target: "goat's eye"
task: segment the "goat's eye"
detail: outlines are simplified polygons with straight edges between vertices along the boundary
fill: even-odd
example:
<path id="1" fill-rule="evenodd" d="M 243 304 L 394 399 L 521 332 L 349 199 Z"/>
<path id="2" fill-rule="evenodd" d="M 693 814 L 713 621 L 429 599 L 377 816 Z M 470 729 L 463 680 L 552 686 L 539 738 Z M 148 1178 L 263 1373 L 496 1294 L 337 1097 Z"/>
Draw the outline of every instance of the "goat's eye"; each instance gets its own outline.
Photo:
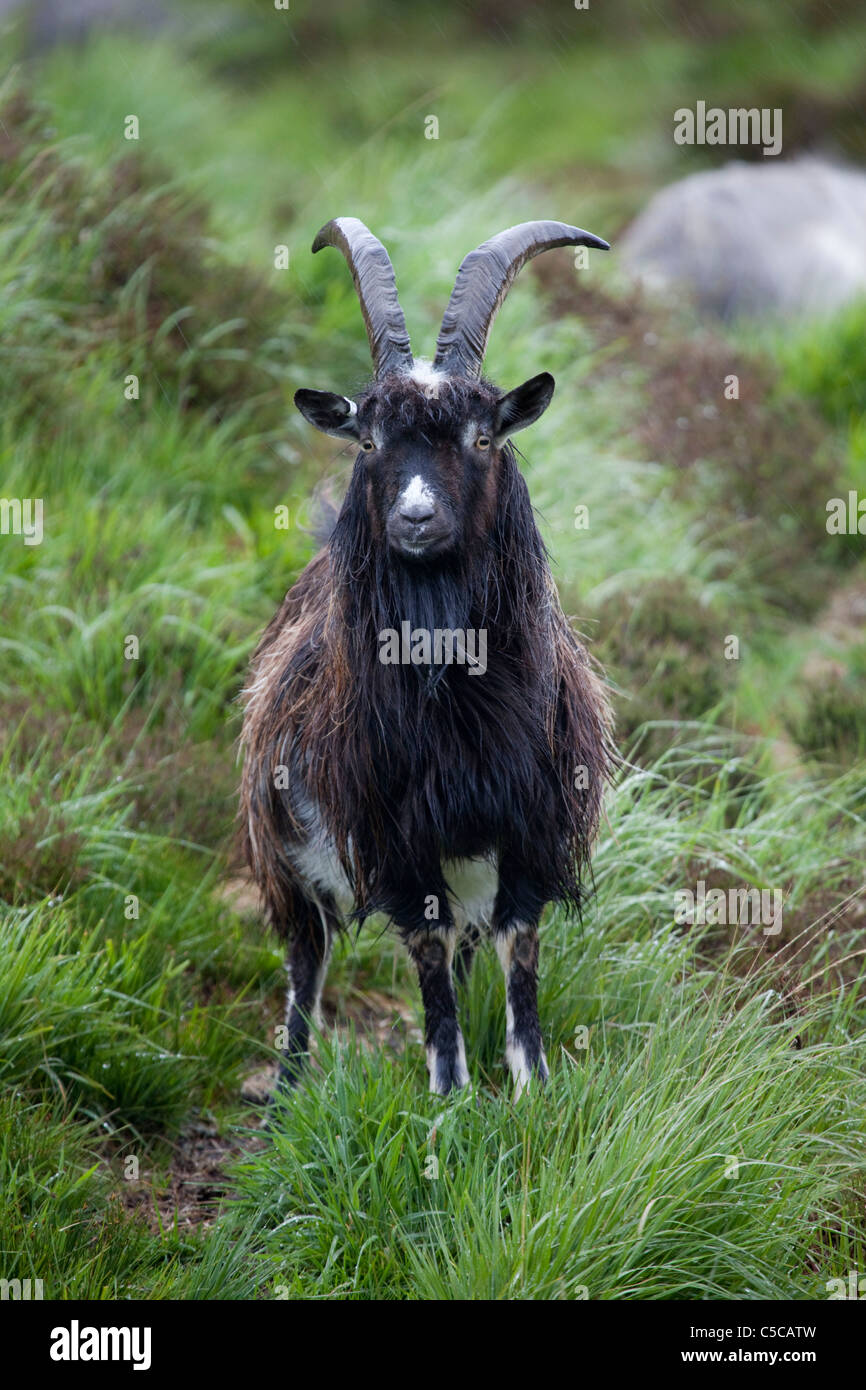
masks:
<path id="1" fill-rule="evenodd" d="M 363 452 L 368 453 L 373 451 L 375 447 L 374 441 L 368 437 L 361 442 L 361 448 Z"/>
<path id="2" fill-rule="evenodd" d="M 478 449 L 485 450 L 490 447 L 491 439 L 486 435 L 482 434 L 477 437 L 475 442 Z"/>

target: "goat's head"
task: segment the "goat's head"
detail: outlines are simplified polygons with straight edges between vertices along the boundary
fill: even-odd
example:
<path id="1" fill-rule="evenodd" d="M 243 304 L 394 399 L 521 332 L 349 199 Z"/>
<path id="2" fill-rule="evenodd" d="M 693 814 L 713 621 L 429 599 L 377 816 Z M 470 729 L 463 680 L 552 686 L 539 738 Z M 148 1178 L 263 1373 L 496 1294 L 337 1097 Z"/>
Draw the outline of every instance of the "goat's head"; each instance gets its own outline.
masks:
<path id="1" fill-rule="evenodd" d="M 363 481 L 371 533 L 409 563 L 430 563 L 485 536 L 492 524 L 504 447 L 511 435 L 537 420 L 550 403 L 556 383 L 549 373 L 538 374 L 505 394 L 481 379 L 481 367 L 492 322 L 521 266 L 540 252 L 560 245 L 582 245 L 608 249 L 606 241 L 560 222 L 528 222 L 506 230 L 477 248 L 462 262 L 442 325 L 433 362 L 413 359 L 390 259 L 384 247 L 357 218 L 340 218 L 324 226 L 313 243 L 313 252 L 331 244 L 345 254 L 359 295 L 375 367 L 373 384 L 353 399 L 325 391 L 299 390 L 294 397 L 298 409 L 317 429 L 360 446 L 355 465 L 357 482 Z"/>

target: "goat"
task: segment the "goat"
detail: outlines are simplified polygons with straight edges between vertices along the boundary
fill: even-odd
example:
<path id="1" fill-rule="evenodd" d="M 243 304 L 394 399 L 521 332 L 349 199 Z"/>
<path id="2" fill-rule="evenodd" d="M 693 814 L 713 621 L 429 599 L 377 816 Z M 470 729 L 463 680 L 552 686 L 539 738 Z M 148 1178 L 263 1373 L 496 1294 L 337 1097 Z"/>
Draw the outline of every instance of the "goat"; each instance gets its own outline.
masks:
<path id="1" fill-rule="evenodd" d="M 452 974 L 464 980 L 483 929 L 491 932 L 506 979 L 506 1057 L 519 1094 L 532 1076 L 548 1077 L 537 1007 L 538 924 L 546 903 L 577 907 L 613 756 L 610 712 L 602 680 L 562 611 L 510 437 L 539 418 L 554 394 L 554 377 L 542 372 L 505 394 L 480 377 L 491 321 L 522 264 L 547 248 L 578 244 L 608 249 L 600 238 L 558 222 L 530 222 L 503 231 L 463 259 L 431 361 L 414 360 L 386 248 L 355 218 L 340 218 L 322 228 L 312 247 L 337 246 L 347 259 L 360 300 L 375 368 L 373 382 L 354 399 L 321 390 L 297 390 L 294 403 L 311 424 L 357 449 L 350 483 L 328 542 L 306 567 L 265 631 L 253 658 L 245 698 L 241 816 L 247 858 L 272 925 L 288 943 L 287 1039 L 278 1089 L 296 1084 L 309 1049 L 310 1021 L 321 1022 L 320 1002 L 332 941 L 344 922 L 382 912 L 399 931 L 417 969 L 425 1016 L 426 1055 L 431 1090 L 443 1095 L 469 1081 Z M 468 634 L 485 634 L 482 660 Z"/>

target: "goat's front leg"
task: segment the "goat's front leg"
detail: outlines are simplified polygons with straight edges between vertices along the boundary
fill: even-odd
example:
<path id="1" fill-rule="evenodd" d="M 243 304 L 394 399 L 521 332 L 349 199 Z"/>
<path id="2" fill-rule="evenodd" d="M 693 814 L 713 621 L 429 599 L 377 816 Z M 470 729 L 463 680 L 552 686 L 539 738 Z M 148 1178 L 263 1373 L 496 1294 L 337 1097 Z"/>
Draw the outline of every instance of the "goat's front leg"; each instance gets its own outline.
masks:
<path id="1" fill-rule="evenodd" d="M 446 1095 L 452 1088 L 465 1086 L 469 1080 L 464 1043 L 457 1019 L 456 998 L 452 978 L 452 970 L 456 941 L 456 927 L 440 925 L 426 930 L 417 930 L 406 937 L 408 949 L 417 970 L 425 1015 L 425 1037 L 427 1061 L 431 1092 Z"/>
<path id="2" fill-rule="evenodd" d="M 539 946 L 537 923 L 532 922 L 508 921 L 495 928 L 495 946 L 505 976 L 506 994 L 506 1059 L 514 1082 L 516 1096 L 520 1096 L 534 1074 L 542 1083 L 548 1078 L 548 1068 L 543 1046 L 537 1003 L 537 989 Z"/>

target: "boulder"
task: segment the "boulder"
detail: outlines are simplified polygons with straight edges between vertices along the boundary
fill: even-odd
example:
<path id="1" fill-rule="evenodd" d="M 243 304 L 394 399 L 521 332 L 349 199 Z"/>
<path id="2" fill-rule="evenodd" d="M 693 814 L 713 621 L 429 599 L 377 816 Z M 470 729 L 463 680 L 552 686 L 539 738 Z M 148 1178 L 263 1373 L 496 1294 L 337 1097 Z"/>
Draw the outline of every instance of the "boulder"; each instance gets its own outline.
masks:
<path id="1" fill-rule="evenodd" d="M 746 314 L 787 318 L 828 314 L 866 292 L 866 174 L 810 155 L 787 162 L 759 163 L 732 162 L 720 169 L 695 174 L 660 191 L 638 217 L 618 244 L 624 265 L 648 287 L 668 293 L 681 290 L 694 299 L 701 311 L 726 319 Z"/>

